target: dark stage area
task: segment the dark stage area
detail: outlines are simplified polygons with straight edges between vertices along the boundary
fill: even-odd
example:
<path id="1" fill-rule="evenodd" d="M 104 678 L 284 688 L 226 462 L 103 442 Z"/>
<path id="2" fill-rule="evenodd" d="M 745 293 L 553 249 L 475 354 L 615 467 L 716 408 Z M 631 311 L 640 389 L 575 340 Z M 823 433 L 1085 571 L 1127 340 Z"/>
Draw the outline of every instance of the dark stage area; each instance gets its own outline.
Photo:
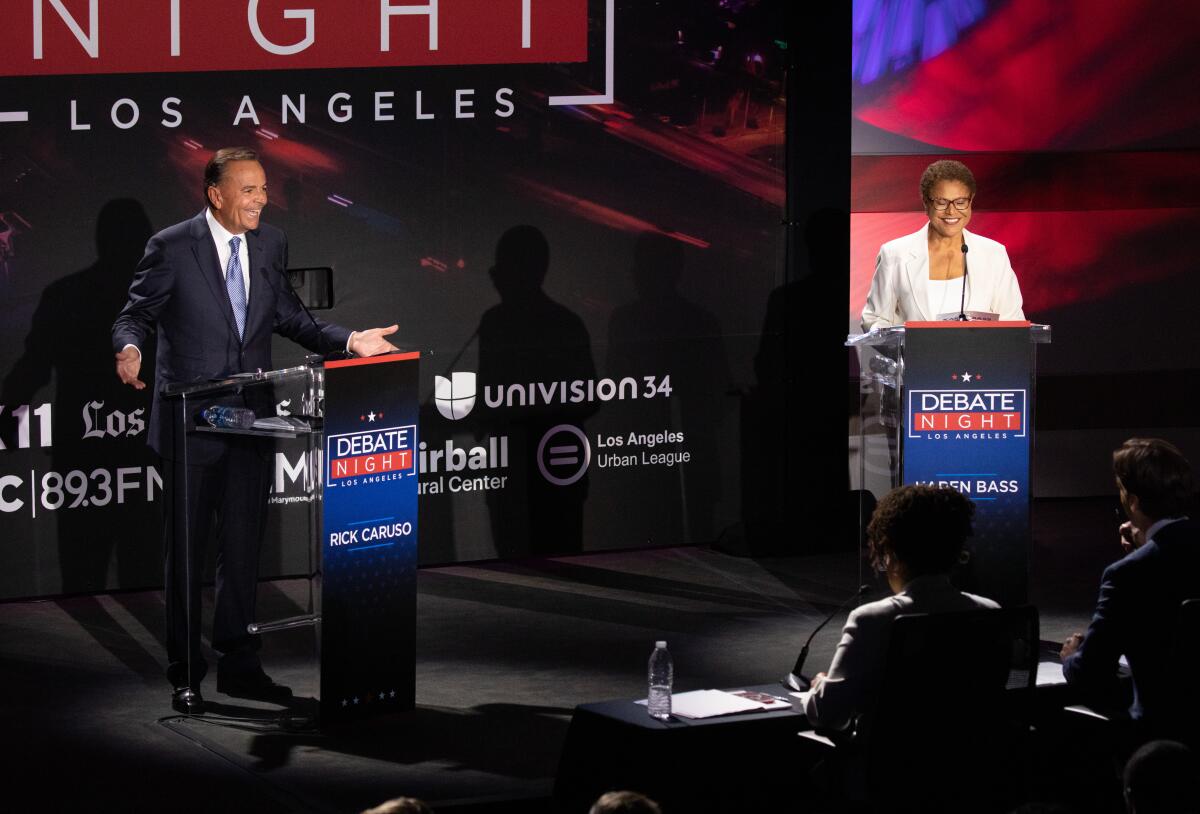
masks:
<path id="1" fill-rule="evenodd" d="M 3 681 L 4 785 L 10 796 L 43 810 L 353 812 L 400 794 L 419 796 L 444 811 L 552 811 L 550 796 L 572 710 L 578 703 L 644 696 L 646 660 L 656 639 L 667 639 L 675 659 L 675 691 L 765 683 L 786 672 L 806 634 L 859 585 L 855 552 L 750 559 L 734 557 L 700 546 L 422 569 L 418 578 L 417 709 L 347 732 L 302 732 L 303 703 L 291 711 L 219 696 L 211 677 L 203 686 L 210 712 L 201 720 L 173 716 L 163 672 L 162 599 L 158 590 L 0 604 L 0 675 Z M 1040 607 L 1042 638 L 1059 639 L 1088 622 L 1101 569 L 1118 554 L 1109 500 L 1035 502 L 1032 600 Z M 314 655 L 311 629 L 276 633 L 266 639 L 262 660 L 270 673 L 302 696 L 314 693 Z M 260 586 L 260 619 L 296 614 L 306 600 L 303 580 L 277 580 Z M 807 665 L 811 672 L 828 666 L 844 615 L 818 637 Z"/>

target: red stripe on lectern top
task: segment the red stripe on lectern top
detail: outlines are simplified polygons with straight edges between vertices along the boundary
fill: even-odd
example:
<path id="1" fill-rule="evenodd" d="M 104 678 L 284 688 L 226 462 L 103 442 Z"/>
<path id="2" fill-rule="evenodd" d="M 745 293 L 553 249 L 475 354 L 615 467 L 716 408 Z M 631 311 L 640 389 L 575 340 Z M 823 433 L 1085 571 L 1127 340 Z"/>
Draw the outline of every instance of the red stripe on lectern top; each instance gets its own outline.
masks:
<path id="1" fill-rule="evenodd" d="M 954 320 L 956 321 L 907 321 L 904 326 L 906 329 L 911 328 L 925 329 L 930 328 L 1028 328 L 1032 326 L 1031 321 L 986 321 L 982 320 L 965 322 Z"/>
<path id="2" fill-rule="evenodd" d="M 342 360 L 333 360 L 325 363 L 325 369 L 348 367 L 372 364 L 418 359 L 420 358 L 420 351 L 416 351 L 398 354 L 387 354 L 375 356 Z"/>

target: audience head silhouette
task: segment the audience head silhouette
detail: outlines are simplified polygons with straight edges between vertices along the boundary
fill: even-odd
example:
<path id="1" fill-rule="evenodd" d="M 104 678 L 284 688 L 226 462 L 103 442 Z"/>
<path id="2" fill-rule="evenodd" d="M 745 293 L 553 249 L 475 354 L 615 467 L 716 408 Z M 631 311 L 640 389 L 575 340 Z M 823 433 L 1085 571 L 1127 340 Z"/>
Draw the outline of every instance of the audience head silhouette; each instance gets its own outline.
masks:
<path id="1" fill-rule="evenodd" d="M 421 800 L 411 797 L 399 797 L 387 801 L 375 807 L 363 811 L 362 814 L 433 814 L 432 809 Z"/>
<path id="2" fill-rule="evenodd" d="M 637 792 L 631 791 L 613 791 L 603 794 L 592 806 L 588 814 L 661 814 L 661 809 L 658 804 L 649 798 Z"/>
<path id="3" fill-rule="evenodd" d="M 1123 778 L 1127 812 L 1131 814 L 1197 814 L 1200 810 L 1200 783 L 1197 779 L 1198 766 L 1194 753 L 1182 743 L 1166 740 L 1156 740 L 1143 745 L 1131 757 L 1126 765 Z"/>

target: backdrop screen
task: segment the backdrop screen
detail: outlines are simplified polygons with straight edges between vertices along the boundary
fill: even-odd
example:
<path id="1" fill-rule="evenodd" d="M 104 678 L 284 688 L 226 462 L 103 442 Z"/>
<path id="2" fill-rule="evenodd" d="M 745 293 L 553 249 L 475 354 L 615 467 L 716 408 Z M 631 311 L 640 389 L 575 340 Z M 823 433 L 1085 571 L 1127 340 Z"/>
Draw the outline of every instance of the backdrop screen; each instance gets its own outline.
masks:
<path id="1" fill-rule="evenodd" d="M 767 299 L 781 282 L 786 43 L 779 32 L 782 2 L 754 1 L 627 3 L 599 0 L 399 2 L 329 0 L 193 3 L 67 1 L 22 3 L 0 30 L 0 434 L 0 505 L 8 541 L 0 553 L 0 597 L 159 584 L 161 465 L 144 445 L 149 398 L 116 382 L 108 333 L 149 235 L 201 211 L 203 164 L 218 146 L 247 145 L 261 151 L 272 199 L 263 219 L 288 232 L 291 267 L 332 267 L 336 306 L 323 316 L 352 328 L 398 323 L 397 345 L 421 352 L 421 560 L 433 562 L 713 540 L 741 518 L 740 396 L 752 388 Z M 275 454 L 267 574 L 304 571 L 307 510 L 302 447 L 282 445 Z M 545 281 L 498 279 L 489 273 L 500 236 L 521 223 L 537 227 L 551 248 Z M 304 351 L 278 339 L 275 367 L 297 363 Z M 295 409 L 294 396 L 281 392 L 279 410 Z"/>
<path id="2" fill-rule="evenodd" d="M 1200 78 L 1200 58 L 1194 46 L 1200 7 L 1192 3 L 1155 4 L 1126 0 L 1097 4 L 1081 0 L 855 0 L 853 40 L 853 164 L 850 322 L 857 325 L 880 243 L 917 230 L 925 222 L 917 184 L 923 168 L 935 158 L 953 157 L 968 163 L 980 184 L 971 230 L 1005 243 L 1020 282 L 1029 318 L 1054 325 L 1054 343 L 1038 354 L 1042 372 L 1080 376 L 1196 368 L 1177 338 L 1179 327 L 1191 324 L 1200 285 L 1193 268 L 1191 242 L 1200 227 L 1196 179 L 1200 164 L 1200 109 L 1189 101 Z"/>

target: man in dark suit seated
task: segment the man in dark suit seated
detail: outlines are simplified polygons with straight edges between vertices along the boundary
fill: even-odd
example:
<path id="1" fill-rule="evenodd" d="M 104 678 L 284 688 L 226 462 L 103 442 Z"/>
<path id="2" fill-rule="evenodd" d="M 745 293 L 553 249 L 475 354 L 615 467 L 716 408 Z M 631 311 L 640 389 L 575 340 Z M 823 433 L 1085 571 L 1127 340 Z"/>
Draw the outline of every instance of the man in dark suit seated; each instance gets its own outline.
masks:
<path id="1" fill-rule="evenodd" d="M 1075 633 L 1065 641 L 1061 653 L 1067 683 L 1079 689 L 1090 702 L 1102 704 L 1116 694 L 1118 660 L 1124 654 L 1132 671 L 1133 701 L 1128 710 L 1138 739 L 1172 733 L 1175 716 L 1172 667 L 1175 624 L 1182 602 L 1200 593 L 1196 576 L 1200 566 L 1200 525 L 1187 516 L 1194 506 L 1196 484 L 1190 464 L 1176 447 L 1164 440 L 1133 438 L 1113 453 L 1113 467 L 1122 506 L 1129 520 L 1119 527 L 1119 542 L 1126 555 L 1104 570 L 1097 605 L 1086 634 Z"/>
<path id="2" fill-rule="evenodd" d="M 217 690 L 231 696 L 283 702 L 292 694 L 265 675 L 257 655 L 259 641 L 246 630 L 254 620 L 258 565 L 267 502 L 269 447 L 252 437 L 208 436 L 187 439 L 187 467 L 182 456 L 187 424 L 194 420 L 162 397 L 168 385 L 215 380 L 239 373 L 271 369 L 271 333 L 278 333 L 317 353 L 344 350 L 364 357 L 396 349 L 384 337 L 397 331 L 396 325 L 357 332 L 313 318 L 287 290 L 287 241 L 283 232 L 259 221 L 268 198 L 265 171 L 253 149 L 227 148 L 216 151 L 205 167 L 203 183 L 207 206 L 198 214 L 151 237 L 130 286 L 128 300 L 112 327 L 117 376 L 140 391 L 141 347 L 156 332 L 155 386 L 147 442 L 163 458 L 167 504 L 165 529 L 168 678 L 173 686 L 172 706 L 179 712 L 199 714 L 205 709 L 198 687 L 208 667 L 200 651 L 200 579 L 205 541 L 216 527 L 218 540 L 213 646 L 219 653 Z M 192 541 L 190 563 L 185 555 L 187 538 Z"/>

